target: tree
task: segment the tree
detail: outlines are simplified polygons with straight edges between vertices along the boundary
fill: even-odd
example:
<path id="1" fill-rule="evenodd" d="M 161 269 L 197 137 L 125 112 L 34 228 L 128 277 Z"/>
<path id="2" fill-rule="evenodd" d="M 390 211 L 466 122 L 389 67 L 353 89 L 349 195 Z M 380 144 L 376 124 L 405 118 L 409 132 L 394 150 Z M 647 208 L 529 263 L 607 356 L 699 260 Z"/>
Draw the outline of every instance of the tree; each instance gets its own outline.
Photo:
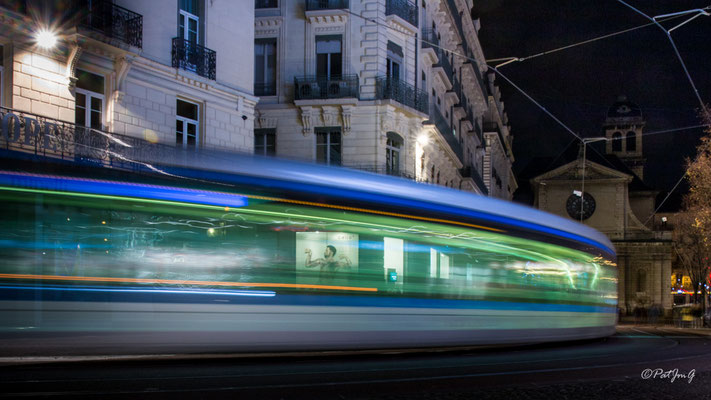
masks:
<path id="1" fill-rule="evenodd" d="M 702 303 L 706 295 L 706 290 L 705 286 L 708 276 L 708 265 L 711 254 L 711 244 L 699 226 L 695 208 L 688 208 L 677 216 L 674 223 L 673 242 L 674 249 L 683 267 L 684 273 L 690 277 L 693 290 L 693 294 L 692 298 L 694 303 Z M 697 293 L 701 287 L 701 294 Z"/>
<path id="2" fill-rule="evenodd" d="M 685 211 L 678 218 L 674 230 L 674 246 L 681 261 L 692 282 L 695 304 L 706 297 L 706 285 L 709 275 L 709 261 L 711 254 L 711 128 L 707 128 L 707 135 L 702 138 L 697 150 L 697 156 L 693 159 L 687 159 L 687 177 L 690 188 L 689 193 L 684 197 Z M 707 125 L 711 127 L 711 115 L 702 112 L 701 118 Z M 702 292 L 700 298 L 697 292 L 700 288 Z"/>

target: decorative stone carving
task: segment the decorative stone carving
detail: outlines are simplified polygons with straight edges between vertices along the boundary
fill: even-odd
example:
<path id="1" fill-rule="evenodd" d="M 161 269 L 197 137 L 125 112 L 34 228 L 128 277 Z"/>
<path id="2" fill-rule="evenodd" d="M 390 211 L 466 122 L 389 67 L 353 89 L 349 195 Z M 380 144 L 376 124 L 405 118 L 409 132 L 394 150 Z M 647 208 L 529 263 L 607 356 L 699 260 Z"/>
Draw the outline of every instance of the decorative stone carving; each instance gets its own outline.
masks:
<path id="1" fill-rule="evenodd" d="M 388 107 L 381 115 L 381 123 L 382 131 L 386 132 L 389 131 L 393 131 L 395 128 L 395 114 L 392 108 Z"/>
<path id="2" fill-rule="evenodd" d="M 337 107 L 333 106 L 322 106 L 322 117 L 324 126 L 333 126 L 338 125 L 338 111 Z"/>
<path id="3" fill-rule="evenodd" d="M 351 118 L 353 111 L 354 106 L 348 105 L 342 105 L 341 107 L 342 111 L 341 116 L 342 116 L 343 126 L 343 133 L 344 135 L 348 135 L 351 131 Z"/>
<path id="4" fill-rule="evenodd" d="M 302 132 L 304 136 L 308 135 L 313 133 L 312 116 L 313 112 L 313 108 L 309 106 L 303 106 L 305 107 L 300 107 L 302 124 Z"/>
<path id="5" fill-rule="evenodd" d="M 127 55 L 123 55 L 115 60 L 116 82 L 115 86 L 114 95 L 117 102 L 122 102 L 125 92 L 124 87 L 124 82 L 132 63 L 134 58 Z"/>
<path id="6" fill-rule="evenodd" d="M 76 86 L 77 79 L 76 72 L 76 66 L 82 52 L 82 49 L 79 43 L 73 42 L 71 46 L 69 55 L 67 59 L 66 72 L 67 70 L 68 85 L 70 90 L 74 90 Z"/>

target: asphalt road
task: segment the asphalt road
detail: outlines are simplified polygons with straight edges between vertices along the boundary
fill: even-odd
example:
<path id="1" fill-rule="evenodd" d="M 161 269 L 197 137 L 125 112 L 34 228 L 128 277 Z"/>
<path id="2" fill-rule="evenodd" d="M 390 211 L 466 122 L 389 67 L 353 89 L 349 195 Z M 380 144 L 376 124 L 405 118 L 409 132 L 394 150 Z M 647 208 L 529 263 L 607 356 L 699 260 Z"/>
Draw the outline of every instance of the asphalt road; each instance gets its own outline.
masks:
<path id="1" fill-rule="evenodd" d="M 475 398 L 536 399 L 564 398 L 579 399 L 674 399 L 678 398 L 711 399 L 711 331 L 664 328 L 622 326 L 615 336 L 602 340 L 518 347 L 437 349 L 413 351 L 402 350 L 366 352 L 300 354 L 273 356 L 233 355 L 85 360 L 55 362 L 45 359 L 26 360 L 0 359 L 0 397 L 173 399 L 180 398 L 281 399 L 373 399 L 392 400 L 415 399 L 471 399 Z"/>

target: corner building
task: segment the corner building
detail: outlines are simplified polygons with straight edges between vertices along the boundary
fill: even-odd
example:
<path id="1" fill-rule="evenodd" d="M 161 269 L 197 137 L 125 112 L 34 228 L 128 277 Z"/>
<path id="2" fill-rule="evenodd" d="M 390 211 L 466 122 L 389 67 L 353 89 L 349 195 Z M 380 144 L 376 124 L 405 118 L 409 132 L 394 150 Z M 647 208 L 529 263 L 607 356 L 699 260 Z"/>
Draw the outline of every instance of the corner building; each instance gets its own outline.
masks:
<path id="1" fill-rule="evenodd" d="M 80 0 L 61 2 L 27 0 L 0 3 L 0 43 L 2 51 L 2 99 L 3 113 L 33 114 L 43 120 L 143 139 L 149 141 L 191 148 L 207 147 L 235 151 L 252 151 L 254 108 L 258 99 L 253 94 L 253 66 L 251 58 L 243 55 L 253 53 L 253 9 L 250 2 L 215 2 L 203 0 L 102 0 Z M 41 48 L 34 37 L 41 29 L 48 29 L 57 36 L 56 46 Z"/>
<path id="2" fill-rule="evenodd" d="M 254 44 L 254 93 L 260 97 L 255 118 L 254 153 L 294 158 L 399 176 L 468 191 L 509 199 L 517 186 L 512 173 L 511 133 L 500 94 L 487 70 L 477 35 L 480 21 L 472 18 L 472 3 L 467 0 L 427 0 L 416 3 L 400 0 L 255 0 Z"/>

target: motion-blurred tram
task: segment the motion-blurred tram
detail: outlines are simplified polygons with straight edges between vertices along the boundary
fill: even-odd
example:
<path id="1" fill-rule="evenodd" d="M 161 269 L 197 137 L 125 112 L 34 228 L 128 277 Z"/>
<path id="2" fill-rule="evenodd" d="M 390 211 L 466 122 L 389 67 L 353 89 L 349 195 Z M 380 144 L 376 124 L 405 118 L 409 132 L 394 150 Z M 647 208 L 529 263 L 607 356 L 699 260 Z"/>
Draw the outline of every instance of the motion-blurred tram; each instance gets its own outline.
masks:
<path id="1" fill-rule="evenodd" d="M 602 337 L 613 334 L 617 313 L 617 277 L 614 247 L 604 235 L 581 224 L 519 205 L 449 189 L 371 173 L 251 156 L 178 149 L 157 161 L 120 158 L 141 167 L 130 173 L 74 157 L 71 161 L 3 151 L 0 172 L 0 257 L 0 355 L 169 353 L 320 350 L 526 343 Z"/>

